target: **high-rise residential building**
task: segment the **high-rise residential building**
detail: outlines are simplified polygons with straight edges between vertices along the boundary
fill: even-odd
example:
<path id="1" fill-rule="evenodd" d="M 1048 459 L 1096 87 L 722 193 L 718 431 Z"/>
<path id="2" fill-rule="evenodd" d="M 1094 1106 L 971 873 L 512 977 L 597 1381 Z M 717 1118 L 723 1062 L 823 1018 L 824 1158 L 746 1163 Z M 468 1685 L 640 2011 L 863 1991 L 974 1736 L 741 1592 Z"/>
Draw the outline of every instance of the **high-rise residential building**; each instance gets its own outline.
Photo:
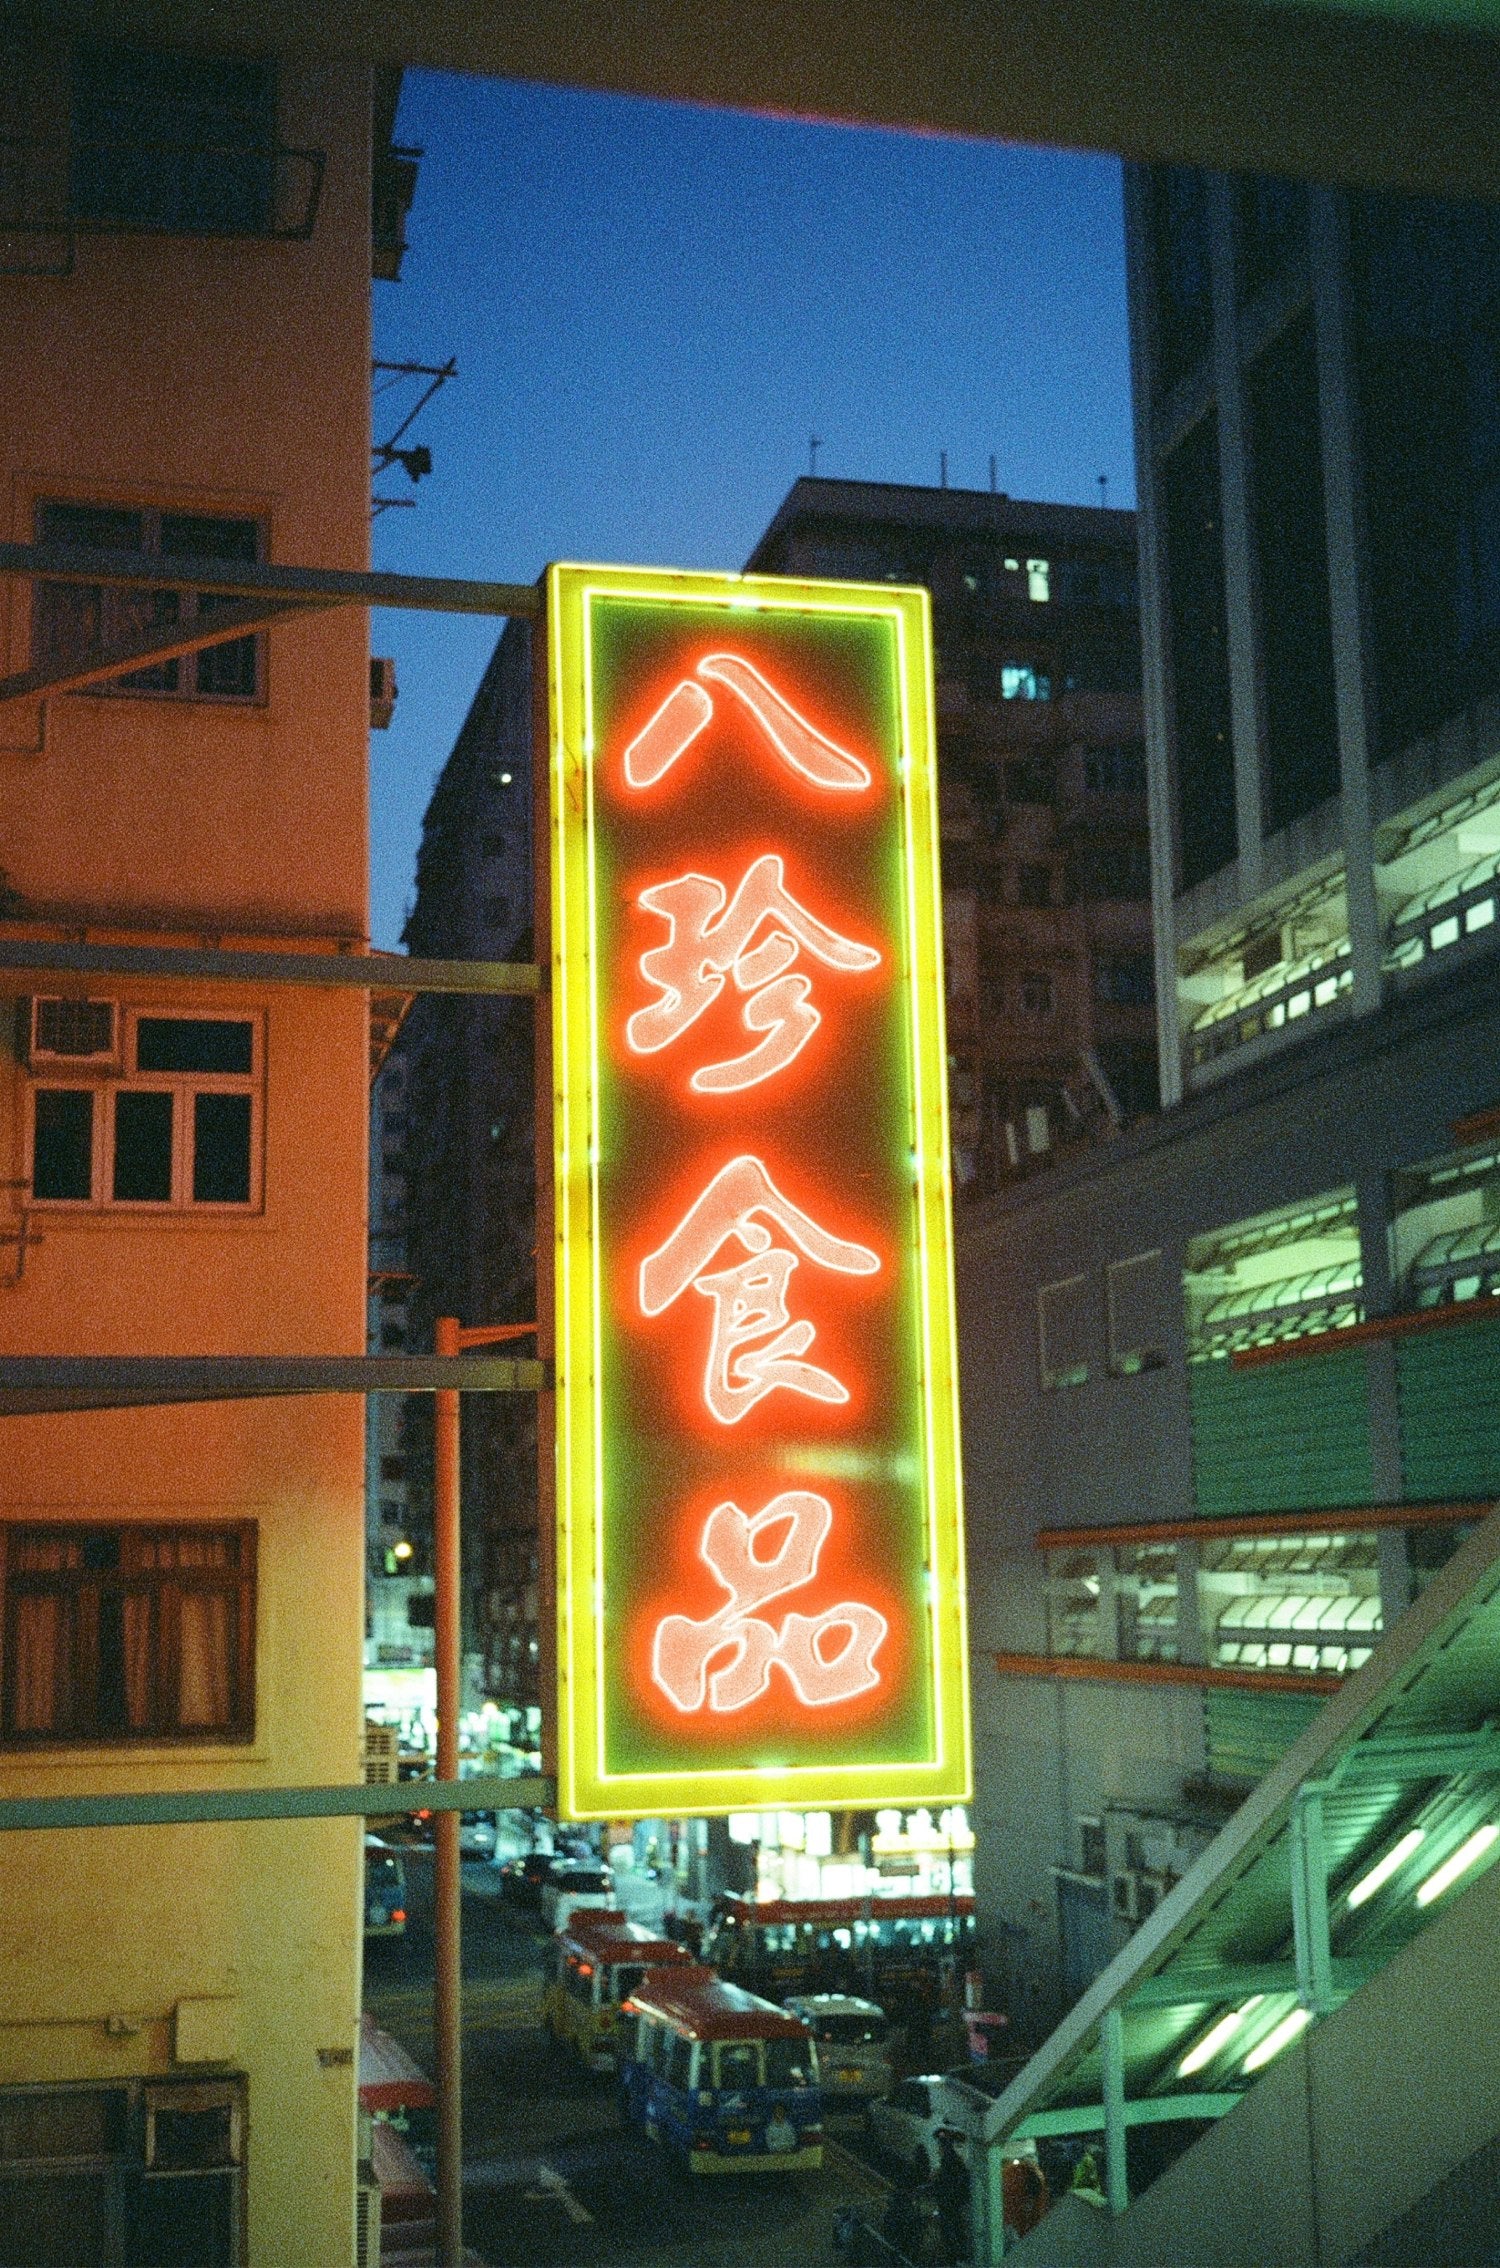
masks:
<path id="1" fill-rule="evenodd" d="M 368 649 L 359 611 L 264 619 L 225 641 L 201 642 L 227 595 L 196 583 L 131 585 L 133 568 L 194 561 L 205 584 L 273 562 L 362 570 L 369 560 L 370 275 L 396 273 L 412 160 L 389 147 L 396 86 L 363 66 L 74 42 L 55 29 L 5 35 L 0 91 L 0 325 L 8 366 L 0 448 L 7 539 L 81 561 L 76 576 L 9 583 L 0 720 L 6 1010 L 0 1028 L 0 1339 L 10 1356 L 360 1356 L 364 1350 L 369 1002 L 357 988 L 231 977 L 222 954 L 337 957 L 366 945 Z M 0 2257 L 16 2261 L 353 2263 L 362 1840 L 357 1819 L 276 1819 L 0 1837 Z M 10 1797 L 272 1790 L 359 1780 L 364 1511 L 361 1405 L 344 1396 L 6 1415 L 0 1471 L 0 1788 Z M 58 971 L 62 944 L 90 949 L 104 974 Z"/>
<path id="2" fill-rule="evenodd" d="M 1500 465 L 1500 215 L 1489 209 L 1167 169 L 1127 169 L 1127 196 L 1158 990 L 1164 1114 L 968 1211 L 959 1252 L 978 1771 L 978 1892 L 990 1946 L 1005 1950 L 1019 2007 L 1076 1998 L 1333 1691 L 1362 1666 L 1500 1487 L 1500 1301 Z"/>
<path id="3" fill-rule="evenodd" d="M 994 493 L 803 477 L 795 483 L 746 563 L 755 572 L 925 584 L 933 598 L 954 1171 L 959 1191 L 972 1199 L 1157 1106 L 1134 514 L 1124 511 L 1024 501 Z"/>
<path id="4" fill-rule="evenodd" d="M 535 1318 L 534 1005 L 523 999 L 429 996 L 415 1003 L 377 1086 L 403 1080 L 407 1331 L 412 1345 L 430 1347 L 434 1318 L 453 1314 L 464 1326 Z M 418 857 L 415 900 L 403 935 L 412 952 L 433 957 L 522 962 L 531 956 L 532 693 L 530 624 L 512 620 L 502 634 L 427 808 Z M 522 1715 L 511 1729 L 524 1747 L 534 1738 L 538 1701 L 535 1412 L 526 1396 L 466 1396 L 461 1413 L 467 1653 L 472 1657 L 469 1695 Z M 405 1407 L 403 1459 L 411 1532 L 419 1564 L 431 1534 L 431 1410 L 415 1396 Z"/>

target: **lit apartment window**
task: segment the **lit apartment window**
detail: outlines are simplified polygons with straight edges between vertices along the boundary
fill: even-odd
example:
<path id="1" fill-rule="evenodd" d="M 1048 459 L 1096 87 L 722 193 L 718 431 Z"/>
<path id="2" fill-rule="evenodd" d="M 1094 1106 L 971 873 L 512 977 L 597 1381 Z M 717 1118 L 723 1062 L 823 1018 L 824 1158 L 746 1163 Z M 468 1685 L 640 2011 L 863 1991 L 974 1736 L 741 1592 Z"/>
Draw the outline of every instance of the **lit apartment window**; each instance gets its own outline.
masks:
<path id="1" fill-rule="evenodd" d="M 129 1009 L 124 1016 L 124 1069 L 84 1075 L 32 1058 L 30 1182 L 33 1200 L 41 1206 L 251 1210 L 260 1200 L 259 1145 L 262 1034 L 258 1019 L 223 1016 L 180 1017 Z"/>
<path id="2" fill-rule="evenodd" d="M 1037 669 L 1033 664 L 1018 662 L 1002 662 L 1000 673 L 1002 697 L 1007 700 L 1049 700 L 1052 692 L 1050 675 Z"/>
<path id="3" fill-rule="evenodd" d="M 188 590 L 137 590 L 97 584 L 40 582 L 35 586 L 32 620 L 32 666 L 70 666 L 101 649 L 114 648 L 205 619 L 226 600 L 211 593 Z M 255 562 L 261 555 L 261 529 L 254 519 L 44 500 L 36 506 L 35 524 L 38 543 L 137 553 L 151 557 Z M 251 635 L 93 685 L 88 691 L 101 694 L 247 702 L 263 698 L 263 640 Z"/>
<path id="4" fill-rule="evenodd" d="M 0 1586 L 3 1590 L 3 1674 L 0 1678 L 0 1739 L 13 1744 L 252 1738 L 254 1729 L 255 1533 L 250 1524 L 158 1526 L 122 1525 L 0 1525 Z"/>

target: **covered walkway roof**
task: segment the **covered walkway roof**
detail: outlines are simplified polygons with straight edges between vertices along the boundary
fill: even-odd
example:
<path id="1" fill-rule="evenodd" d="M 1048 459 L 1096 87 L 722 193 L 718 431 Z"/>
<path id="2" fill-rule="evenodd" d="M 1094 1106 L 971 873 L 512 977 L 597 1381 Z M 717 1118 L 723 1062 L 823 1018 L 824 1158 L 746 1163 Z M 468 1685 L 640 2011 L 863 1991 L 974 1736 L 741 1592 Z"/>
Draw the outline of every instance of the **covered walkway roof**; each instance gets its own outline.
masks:
<path id="1" fill-rule="evenodd" d="M 776 113 L 982 137 L 1115 150 L 1132 157 L 1476 195 L 1500 194 L 1500 13 L 1494 0 L 976 0 L 661 0 L 622 9 L 590 0 L 224 0 L 190 13 L 172 0 L 55 0 L 32 11 L 57 26 L 107 38 L 358 58 L 383 66 L 417 65 Z"/>

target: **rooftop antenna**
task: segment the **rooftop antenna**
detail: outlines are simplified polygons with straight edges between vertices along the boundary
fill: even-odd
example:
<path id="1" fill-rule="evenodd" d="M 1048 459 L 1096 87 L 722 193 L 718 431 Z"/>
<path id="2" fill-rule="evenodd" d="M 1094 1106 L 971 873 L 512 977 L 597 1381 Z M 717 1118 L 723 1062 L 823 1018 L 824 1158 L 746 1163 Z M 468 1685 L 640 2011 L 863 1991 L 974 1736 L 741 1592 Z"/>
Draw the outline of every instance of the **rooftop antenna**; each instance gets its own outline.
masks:
<path id="1" fill-rule="evenodd" d="M 817 476 L 817 454 L 822 445 L 822 438 L 814 434 L 809 434 L 809 470 L 811 478 Z"/>
<path id="2" fill-rule="evenodd" d="M 1096 477 L 1100 491 L 1101 508 L 1108 509 L 1108 476 L 1102 473 Z"/>
<path id="3" fill-rule="evenodd" d="M 940 485 L 945 491 L 948 486 L 948 453 L 945 449 L 940 454 Z"/>
<path id="4" fill-rule="evenodd" d="M 992 452 L 989 458 L 989 489 L 991 494 L 997 494 L 997 456 Z"/>

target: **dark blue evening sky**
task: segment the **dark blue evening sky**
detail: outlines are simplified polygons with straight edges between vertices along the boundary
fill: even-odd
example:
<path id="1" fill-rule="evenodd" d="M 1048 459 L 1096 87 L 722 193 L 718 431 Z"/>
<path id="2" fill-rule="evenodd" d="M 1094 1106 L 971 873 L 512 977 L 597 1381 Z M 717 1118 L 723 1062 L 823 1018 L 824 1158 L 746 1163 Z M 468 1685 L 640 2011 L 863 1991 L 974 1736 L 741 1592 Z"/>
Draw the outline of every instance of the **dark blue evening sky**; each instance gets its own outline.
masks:
<path id="1" fill-rule="evenodd" d="M 738 568 L 822 437 L 817 471 L 833 477 L 936 484 L 944 448 L 952 486 L 986 488 L 993 452 L 1001 488 L 1024 498 L 1097 503 L 1102 472 L 1111 505 L 1133 503 L 1119 165 L 1115 159 L 766 119 L 515 84 L 412 73 L 404 89 L 397 138 L 425 148 L 402 283 L 375 286 L 376 354 L 389 359 L 457 360 L 458 374 L 407 438 L 430 445 L 436 469 L 416 492 L 392 472 L 379 486 L 418 501 L 376 521 L 375 564 L 407 571 L 531 581 L 552 558 Z M 422 811 L 500 626 L 431 616 L 377 614 L 373 649 L 396 656 L 401 695 L 393 728 L 373 740 L 373 937 L 394 946 L 411 892 Z M 378 440 L 410 399 L 398 389 L 376 402 Z"/>

